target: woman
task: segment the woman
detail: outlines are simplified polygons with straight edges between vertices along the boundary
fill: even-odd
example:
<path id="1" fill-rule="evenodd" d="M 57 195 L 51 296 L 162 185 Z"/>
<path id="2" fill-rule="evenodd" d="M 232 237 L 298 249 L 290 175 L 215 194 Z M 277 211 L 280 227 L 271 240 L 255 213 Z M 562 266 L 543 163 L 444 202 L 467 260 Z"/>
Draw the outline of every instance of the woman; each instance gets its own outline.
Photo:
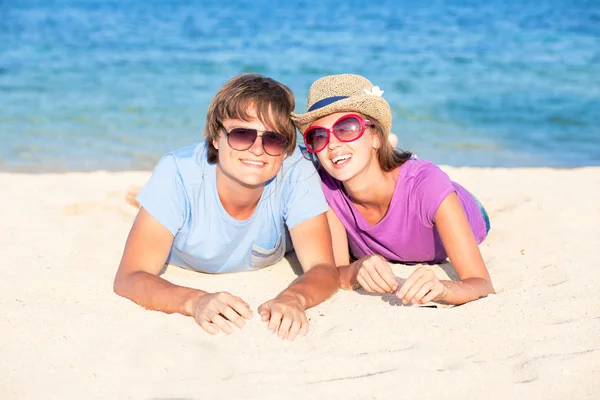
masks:
<path id="1" fill-rule="evenodd" d="M 322 187 L 330 207 L 327 215 L 332 235 L 335 260 L 339 268 L 342 287 L 362 286 L 367 292 L 394 293 L 404 304 L 440 301 L 452 304 L 466 303 L 495 292 L 478 247 L 489 231 L 489 220 L 483 208 L 473 196 L 461 186 L 451 181 L 440 168 L 429 162 L 417 159 L 410 153 L 397 151 L 388 140 L 392 120 L 390 107 L 382 96 L 383 92 L 362 76 L 344 74 L 324 77 L 314 82 L 309 91 L 307 112 L 303 114 L 292 114 L 292 120 L 303 135 L 307 149 L 315 154 L 321 167 Z M 400 288 L 388 262 L 411 263 L 440 263 L 448 257 L 451 261 L 461 282 L 441 281 L 428 269 L 418 268 Z M 348 246 L 357 260 L 351 264 Z"/>
<path id="2" fill-rule="evenodd" d="M 327 204 L 320 192 L 320 182 L 313 165 L 302 157 L 295 143 L 295 128 L 288 116 L 294 108 L 294 96 L 287 87 L 271 79 L 252 74 L 245 74 L 230 79 L 219 91 L 211 102 L 206 119 L 206 142 L 165 154 L 157 165 L 150 179 L 136 198 L 141 207 L 131 230 L 114 283 L 116 293 L 150 309 L 192 316 L 207 333 L 233 333 L 232 324 L 241 329 L 252 315 L 249 304 L 228 292 L 212 293 L 175 285 L 157 276 L 166 263 L 207 273 L 222 273 L 255 270 L 280 261 L 286 252 L 287 228 L 299 260 L 305 272 L 275 298 L 261 305 L 258 310 L 263 321 L 268 321 L 268 329 L 289 340 L 307 333 L 308 323 L 304 311 L 330 297 L 338 289 L 339 277 L 334 261 L 326 215 Z"/>

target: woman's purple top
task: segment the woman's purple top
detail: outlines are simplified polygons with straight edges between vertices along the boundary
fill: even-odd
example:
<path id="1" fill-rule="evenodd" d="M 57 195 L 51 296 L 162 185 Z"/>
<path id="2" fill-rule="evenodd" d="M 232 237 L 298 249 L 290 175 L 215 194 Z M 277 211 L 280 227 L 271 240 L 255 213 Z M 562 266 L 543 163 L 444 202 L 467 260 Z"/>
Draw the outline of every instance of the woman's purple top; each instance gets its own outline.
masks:
<path id="1" fill-rule="evenodd" d="M 466 189 L 450 180 L 447 174 L 434 164 L 427 161 L 412 158 L 400 167 L 397 183 L 389 208 L 383 219 L 374 226 L 370 225 L 351 202 L 342 188 L 341 182 L 333 178 L 323 169 L 319 168 L 324 193 L 328 203 L 346 228 L 351 253 L 356 259 L 372 254 L 380 254 L 389 261 L 407 263 L 440 263 L 446 259 L 447 255 L 434 224 L 434 217 L 442 201 L 452 192 L 456 192 L 478 244 L 484 240 L 487 234 L 486 225 L 477 201 Z"/>

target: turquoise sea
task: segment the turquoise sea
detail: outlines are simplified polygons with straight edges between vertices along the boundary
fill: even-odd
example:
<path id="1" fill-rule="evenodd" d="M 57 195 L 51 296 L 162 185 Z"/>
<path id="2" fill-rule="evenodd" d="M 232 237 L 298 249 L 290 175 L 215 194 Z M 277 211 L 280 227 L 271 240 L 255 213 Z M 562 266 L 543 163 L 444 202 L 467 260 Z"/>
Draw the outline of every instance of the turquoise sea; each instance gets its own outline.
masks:
<path id="1" fill-rule="evenodd" d="M 359 73 L 381 87 L 394 112 L 393 130 L 399 137 L 399 146 L 440 164 L 475 166 L 565 166 L 600 165 L 600 1 L 552 1 L 413 1 L 381 0 L 340 2 L 331 0 L 176 1 L 140 0 L 0 0 L 0 171 L 47 172 L 51 171 L 151 169 L 163 153 L 200 140 L 207 106 L 215 92 L 229 77 L 242 72 L 258 72 L 286 83 L 297 95 L 297 111 L 304 111 L 309 84 L 321 76 L 336 73 Z"/>

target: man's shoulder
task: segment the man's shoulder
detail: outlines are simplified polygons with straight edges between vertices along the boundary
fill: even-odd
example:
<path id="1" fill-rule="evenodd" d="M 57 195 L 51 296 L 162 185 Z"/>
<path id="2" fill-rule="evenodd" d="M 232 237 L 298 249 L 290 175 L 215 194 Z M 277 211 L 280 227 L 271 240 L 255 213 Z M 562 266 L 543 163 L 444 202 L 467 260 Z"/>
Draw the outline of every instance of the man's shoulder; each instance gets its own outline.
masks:
<path id="1" fill-rule="evenodd" d="M 192 184 L 197 183 L 198 179 L 201 179 L 205 171 L 209 166 L 206 155 L 206 148 L 203 141 L 167 153 L 163 158 L 167 159 L 168 158 L 174 165 L 182 179 L 187 184 Z"/>
<path id="2" fill-rule="evenodd" d="M 316 173 L 315 167 L 313 163 L 308 156 L 304 153 L 302 148 L 297 145 L 294 150 L 292 154 L 290 155 L 283 161 L 282 166 L 280 171 L 280 175 L 283 176 L 287 174 L 292 174 L 296 176 L 301 176 L 307 173 Z"/>

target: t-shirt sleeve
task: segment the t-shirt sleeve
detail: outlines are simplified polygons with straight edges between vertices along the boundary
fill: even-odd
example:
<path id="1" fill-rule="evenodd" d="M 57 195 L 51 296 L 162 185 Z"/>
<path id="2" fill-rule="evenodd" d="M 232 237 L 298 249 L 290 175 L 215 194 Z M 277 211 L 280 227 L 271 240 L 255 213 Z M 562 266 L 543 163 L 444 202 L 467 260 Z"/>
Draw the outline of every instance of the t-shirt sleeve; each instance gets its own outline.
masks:
<path id="1" fill-rule="evenodd" d="M 428 163 L 418 170 L 414 178 L 414 183 L 413 190 L 415 202 L 415 206 L 419 214 L 419 218 L 424 225 L 429 227 L 433 226 L 435 214 L 444 199 L 455 190 L 450 179 L 447 174 L 434 164 Z"/>
<path id="2" fill-rule="evenodd" d="M 321 181 L 313 163 L 301 157 L 289 171 L 289 180 L 286 184 L 287 188 L 286 192 L 283 198 L 284 219 L 288 228 L 291 229 L 296 225 L 302 222 L 325 212 L 329 209 L 321 187 Z"/>
<path id="3" fill-rule="evenodd" d="M 153 172 L 151 177 L 136 198 L 142 207 L 174 235 L 182 228 L 187 214 L 188 203 L 183 184 L 175 159 L 172 155 L 167 154 L 158 163 Z"/>

